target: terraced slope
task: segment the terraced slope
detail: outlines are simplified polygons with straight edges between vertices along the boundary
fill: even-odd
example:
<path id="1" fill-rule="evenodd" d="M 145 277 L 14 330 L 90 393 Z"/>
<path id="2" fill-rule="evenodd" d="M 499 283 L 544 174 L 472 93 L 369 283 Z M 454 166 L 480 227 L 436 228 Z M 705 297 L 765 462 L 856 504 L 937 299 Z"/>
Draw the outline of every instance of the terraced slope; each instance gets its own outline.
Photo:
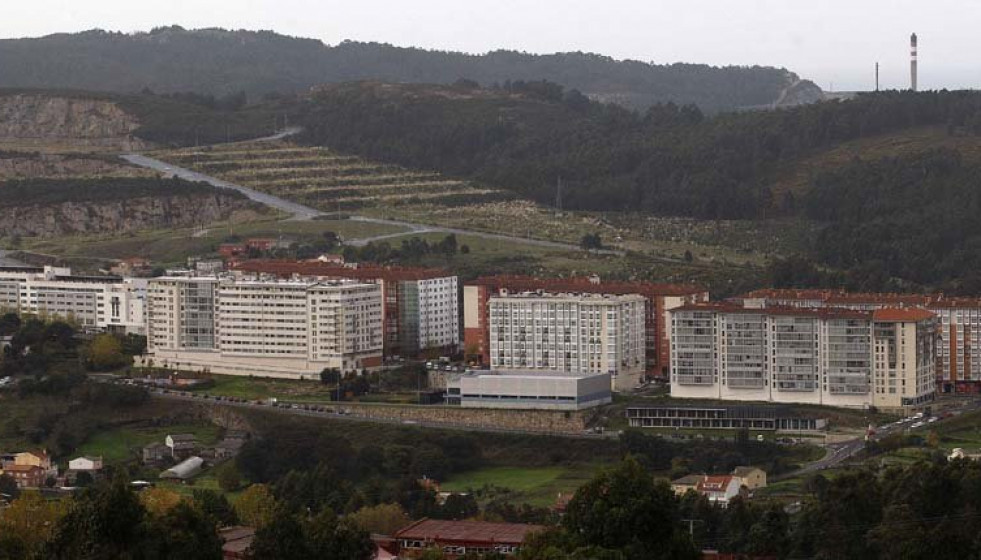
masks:
<path id="1" fill-rule="evenodd" d="M 368 161 L 356 156 L 340 154 L 320 147 L 302 147 L 284 141 L 255 143 L 239 143 L 212 147 L 175 150 L 155 153 L 154 157 L 190 169 L 326 211 L 347 212 L 366 209 L 402 208 L 420 204 L 450 207 L 506 200 L 514 196 L 503 191 L 480 187 L 468 182 L 450 179 L 433 172 L 407 170 L 399 166 Z"/>

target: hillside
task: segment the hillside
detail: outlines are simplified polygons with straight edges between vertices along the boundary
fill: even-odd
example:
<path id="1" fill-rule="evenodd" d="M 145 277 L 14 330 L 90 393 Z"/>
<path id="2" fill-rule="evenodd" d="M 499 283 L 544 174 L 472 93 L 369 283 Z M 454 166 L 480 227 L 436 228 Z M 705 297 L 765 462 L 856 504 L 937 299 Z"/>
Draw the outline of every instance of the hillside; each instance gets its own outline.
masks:
<path id="1" fill-rule="evenodd" d="M 125 34 L 95 30 L 82 33 L 0 41 L 0 87 L 63 88 L 131 93 L 149 89 L 159 93 L 192 92 L 221 96 L 243 91 L 254 101 L 267 94 L 304 92 L 314 85 L 370 79 L 395 82 L 448 84 L 464 78 L 487 85 L 512 81 L 548 80 L 581 91 L 592 98 L 642 110 L 658 101 L 697 105 L 705 112 L 751 107 L 787 106 L 817 101 L 823 96 L 819 87 L 784 69 L 764 67 L 714 67 L 696 64 L 660 65 L 577 52 L 536 55 L 511 51 L 496 51 L 481 55 L 396 47 L 386 44 L 346 42 L 330 47 L 316 40 L 290 37 L 266 31 L 186 30 L 176 26 L 159 28 L 147 33 Z"/>
<path id="2" fill-rule="evenodd" d="M 47 237 L 71 234 L 98 233 L 129 233 L 152 228 L 175 228 L 205 225 L 234 217 L 254 216 L 267 213 L 266 208 L 258 207 L 236 192 L 219 190 L 206 185 L 195 184 L 175 179 L 139 178 L 106 178 L 74 179 L 45 179 L 0 181 L 0 236 L 20 236 Z"/>

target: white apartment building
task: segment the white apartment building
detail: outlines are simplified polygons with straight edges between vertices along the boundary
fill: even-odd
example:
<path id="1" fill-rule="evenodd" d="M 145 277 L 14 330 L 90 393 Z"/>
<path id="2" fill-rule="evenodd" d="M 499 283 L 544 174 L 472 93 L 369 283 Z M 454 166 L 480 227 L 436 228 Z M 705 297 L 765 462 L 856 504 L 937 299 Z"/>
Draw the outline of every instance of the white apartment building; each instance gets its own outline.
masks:
<path id="1" fill-rule="evenodd" d="M 1 267 L 0 272 L 0 308 L 21 313 L 61 319 L 76 322 L 86 330 L 104 330 L 124 333 L 143 334 L 145 330 L 145 311 L 146 281 L 142 279 L 105 276 L 73 276 L 70 269 L 58 267 Z"/>
<path id="2" fill-rule="evenodd" d="M 583 374 L 610 374 L 613 391 L 630 390 L 638 384 L 645 369 L 645 299 L 638 295 L 510 293 L 504 290 L 489 299 L 490 329 L 490 369 L 559 371 Z"/>
<path id="3" fill-rule="evenodd" d="M 418 352 L 428 349 L 457 348 L 461 342 L 458 280 L 456 276 L 446 276 L 401 282 L 406 297 L 400 298 L 400 302 L 406 311 L 415 311 L 404 315 L 402 321 L 406 331 L 411 333 L 413 325 L 417 324 L 415 336 L 407 341 L 408 350 Z"/>
<path id="4" fill-rule="evenodd" d="M 673 397 L 814 404 L 849 407 L 877 407 L 895 409 L 922 405 L 934 398 L 932 365 L 937 352 L 932 337 L 935 321 L 931 313 L 921 310 L 886 309 L 873 312 L 837 309 L 775 308 L 748 308 L 730 304 L 687 305 L 671 312 L 672 344 L 671 393 Z"/>
<path id="5" fill-rule="evenodd" d="M 214 373 L 299 378 L 317 376 L 324 368 L 337 368 L 346 372 L 379 366 L 381 362 L 383 333 L 381 286 L 348 281 L 267 280 L 206 277 L 166 277 L 151 280 L 148 292 L 148 349 L 154 365 L 187 369 L 206 369 Z"/>

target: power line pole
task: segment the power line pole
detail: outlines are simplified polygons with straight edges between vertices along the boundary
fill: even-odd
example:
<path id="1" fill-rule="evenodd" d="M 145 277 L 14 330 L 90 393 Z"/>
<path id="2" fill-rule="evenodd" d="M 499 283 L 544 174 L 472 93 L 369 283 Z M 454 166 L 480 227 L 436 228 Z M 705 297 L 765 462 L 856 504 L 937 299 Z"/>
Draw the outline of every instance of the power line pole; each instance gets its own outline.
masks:
<path id="1" fill-rule="evenodd" d="M 557 178 L 556 203 L 557 208 L 561 213 L 563 204 L 562 197 L 562 180 L 560 175 Z"/>

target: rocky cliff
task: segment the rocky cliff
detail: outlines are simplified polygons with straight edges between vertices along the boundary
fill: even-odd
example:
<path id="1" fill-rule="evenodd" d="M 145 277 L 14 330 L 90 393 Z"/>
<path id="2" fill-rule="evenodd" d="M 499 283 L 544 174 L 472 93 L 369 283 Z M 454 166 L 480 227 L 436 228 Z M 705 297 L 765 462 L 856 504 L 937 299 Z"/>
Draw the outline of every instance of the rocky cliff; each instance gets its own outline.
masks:
<path id="1" fill-rule="evenodd" d="M 154 172 L 123 163 L 121 159 L 114 157 L 103 157 L 98 155 L 86 156 L 46 153 L 26 153 L 0 152 L 0 181 L 11 179 L 91 177 L 150 177 L 157 176 Z"/>
<path id="2" fill-rule="evenodd" d="M 187 195 L 133 198 L 126 200 L 92 202 L 74 201 L 51 205 L 29 205 L 0 208 L 0 234 L 8 236 L 14 235 L 48 237 L 70 234 L 99 233 L 124 233 L 147 229 L 191 227 L 228 219 L 241 220 L 259 212 L 251 202 L 241 197 L 217 193 L 204 193 L 200 195 Z"/>
<path id="3" fill-rule="evenodd" d="M 112 102 L 95 98 L 87 98 L 41 94 L 13 94 L 0 96 L 0 142 L 34 143 L 54 143 L 133 150 L 145 147 L 144 142 L 131 135 L 140 125 L 137 119 Z"/>

